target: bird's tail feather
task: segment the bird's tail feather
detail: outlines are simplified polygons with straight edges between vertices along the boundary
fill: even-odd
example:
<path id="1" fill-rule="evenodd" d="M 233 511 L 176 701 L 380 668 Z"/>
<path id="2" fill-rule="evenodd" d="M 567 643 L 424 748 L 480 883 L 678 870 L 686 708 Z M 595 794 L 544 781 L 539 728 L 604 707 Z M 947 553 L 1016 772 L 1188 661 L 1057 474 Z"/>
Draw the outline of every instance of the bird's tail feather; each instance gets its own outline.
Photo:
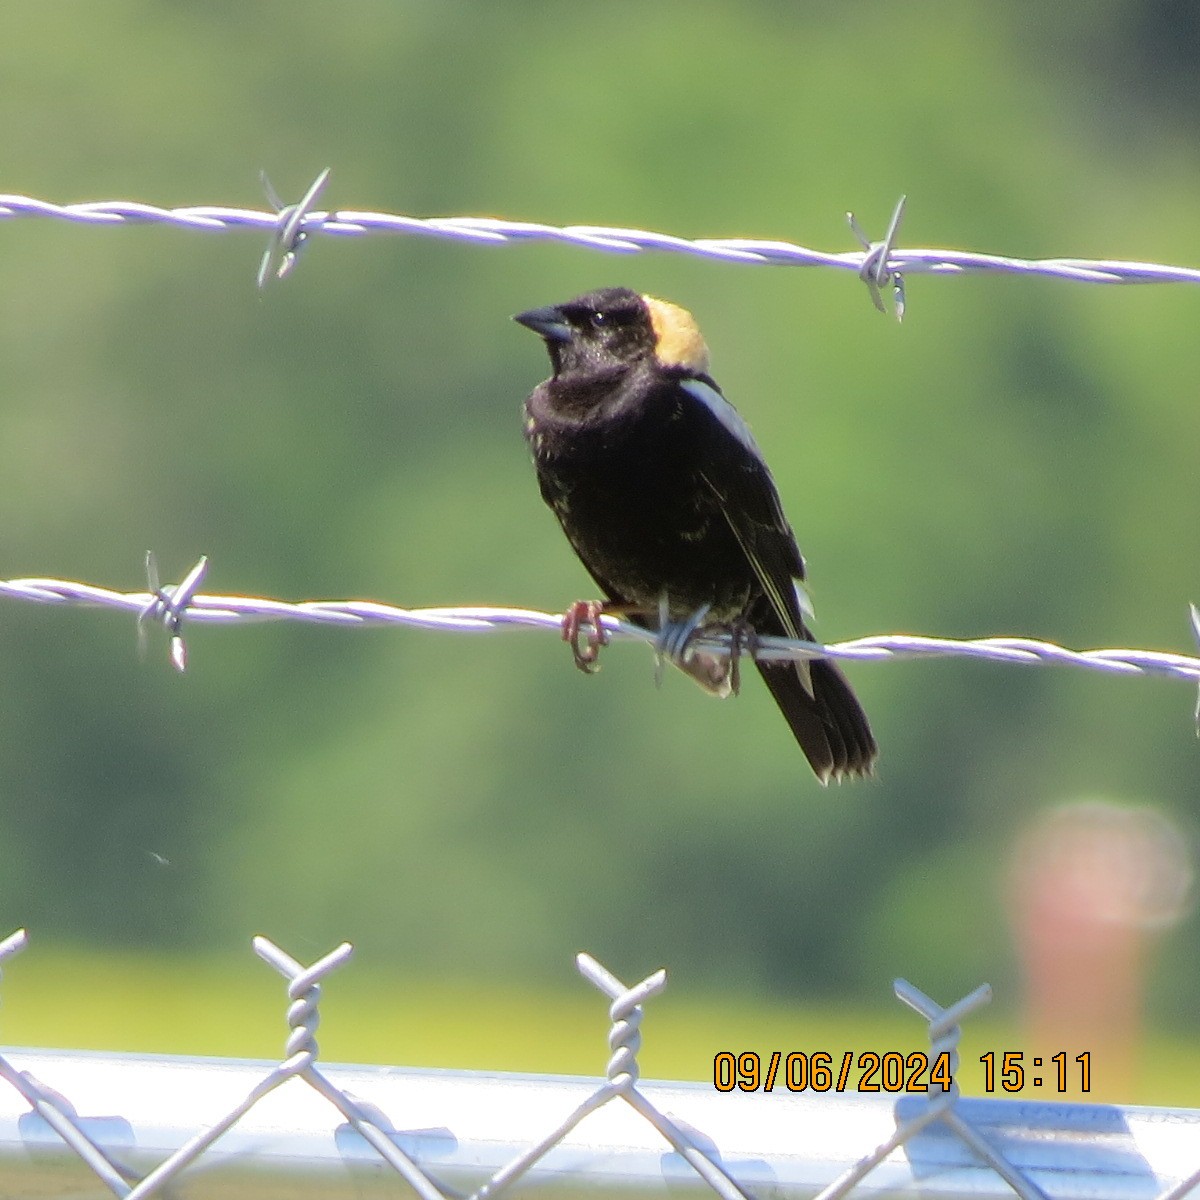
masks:
<path id="1" fill-rule="evenodd" d="M 825 658 L 802 661 L 756 661 L 756 665 L 819 780 L 825 785 L 832 779 L 872 775 L 878 751 L 868 720 L 847 679 L 835 663 Z M 724 698 L 734 689 L 728 656 L 689 649 L 673 661 L 707 692 Z M 787 635 L 782 622 L 772 614 L 760 616 L 758 627 L 760 632 Z M 798 626 L 800 637 L 812 639 L 809 630 L 800 622 Z"/>
<path id="2" fill-rule="evenodd" d="M 864 776 L 872 773 L 877 753 L 877 746 L 867 718 L 846 678 L 832 660 L 814 659 L 808 664 L 812 690 L 810 694 L 795 663 L 759 661 L 758 669 L 817 776 L 824 783 L 847 776 Z"/>

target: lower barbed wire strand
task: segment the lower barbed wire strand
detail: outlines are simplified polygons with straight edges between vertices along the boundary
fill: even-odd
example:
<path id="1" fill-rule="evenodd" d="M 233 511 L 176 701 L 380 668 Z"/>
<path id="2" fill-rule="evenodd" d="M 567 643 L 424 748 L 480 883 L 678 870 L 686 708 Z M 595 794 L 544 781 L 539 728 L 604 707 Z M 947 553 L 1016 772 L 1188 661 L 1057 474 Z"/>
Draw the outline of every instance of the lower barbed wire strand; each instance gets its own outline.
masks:
<path id="1" fill-rule="evenodd" d="M 826 644 L 773 637 L 756 638 L 755 657 L 763 661 L 823 657 L 856 662 L 925 657 L 961 657 L 1022 664 L 1063 664 L 1117 674 L 1163 675 L 1200 683 L 1200 657 L 1137 648 L 1104 648 L 1079 651 L 1045 641 L 1017 636 L 961 639 L 895 633 L 874 635 Z M 521 628 L 560 630 L 563 614 L 508 607 L 478 605 L 408 609 L 375 601 L 349 599 L 293 601 L 243 595 L 197 594 L 176 616 L 181 626 L 281 621 L 352 626 L 398 625 L 466 633 Z M 121 592 L 81 582 L 44 578 L 0 580 L 0 596 L 32 603 L 109 608 L 142 616 L 157 597 L 149 591 Z M 660 634 L 605 616 L 604 628 L 616 638 L 639 640 L 662 654 Z M 686 647 L 729 653 L 731 636 L 705 629 L 688 639 Z"/>

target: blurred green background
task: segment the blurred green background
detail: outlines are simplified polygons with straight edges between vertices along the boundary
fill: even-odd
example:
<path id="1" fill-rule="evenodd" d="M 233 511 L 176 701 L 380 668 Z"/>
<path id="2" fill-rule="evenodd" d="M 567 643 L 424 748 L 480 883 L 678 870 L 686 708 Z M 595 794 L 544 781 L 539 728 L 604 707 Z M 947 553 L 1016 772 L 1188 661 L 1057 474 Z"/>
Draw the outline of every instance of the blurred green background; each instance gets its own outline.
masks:
<path id="1" fill-rule="evenodd" d="M 603 1056 L 595 1025 L 556 1057 L 535 1054 L 484 999 L 544 986 L 579 1004 L 570 957 L 584 947 L 629 980 L 666 965 L 673 995 L 726 1012 L 774 1014 L 801 1040 L 804 1012 L 890 1021 L 894 974 L 949 1002 L 987 978 L 997 989 L 996 1019 L 1021 1029 L 1022 983 L 1006 881 L 1020 831 L 1052 805 L 1088 797 L 1161 808 L 1193 839 L 1198 749 L 1187 684 L 953 660 L 850 667 L 883 749 L 878 781 L 821 790 L 761 686 L 716 704 L 679 676 L 656 691 L 648 653 L 621 646 L 586 680 L 554 637 L 300 627 L 191 628 L 188 675 L 171 672 L 161 636 L 139 663 L 132 623 L 110 613 L 4 603 L 0 626 L 0 932 L 25 924 L 35 947 L 7 971 L 3 1039 L 270 1055 L 261 1039 L 155 1012 L 153 989 L 216 992 L 278 1024 L 278 987 L 246 946 L 261 931 L 307 962 L 348 938 L 378 990 L 326 1022 L 381 1031 L 336 1046 L 343 1057 L 596 1071 Z M 259 234 L 0 222 L 0 577 L 53 576 L 139 591 L 147 547 L 171 579 L 210 554 L 208 590 L 294 598 L 363 597 L 405 605 L 508 604 L 555 610 L 592 590 L 538 495 L 521 437 L 519 404 L 548 368 L 542 348 L 508 316 L 600 285 L 623 284 L 686 304 L 709 336 L 716 376 L 757 432 L 808 560 L 822 638 L 897 631 L 955 636 L 1030 635 L 1073 645 L 1192 650 L 1186 604 L 1200 598 L 1196 373 L 1200 289 L 1103 287 L 1019 277 L 909 278 L 905 325 L 879 316 L 853 275 L 534 245 L 489 248 L 415 238 L 314 239 L 293 277 L 258 294 Z M 51 200 L 262 206 L 260 167 L 290 201 L 327 165 L 329 207 L 637 226 L 688 236 L 752 236 L 850 250 L 847 208 L 879 237 L 898 195 L 909 194 L 904 245 L 1200 264 L 1200 107 L 1194 6 L 1118 0 L 1072 5 L 685 2 L 529 3 L 17 3 L 6 5 L 0 55 L 2 189 Z M 1150 1057 L 1198 1030 L 1200 930 L 1188 919 L 1158 934 L 1146 952 Z M 727 1046 L 715 1017 L 689 1043 L 698 1063 Z M 428 998 L 388 1039 L 389 1011 Z M 1198 1099 L 1165 1083 L 1143 1100 Z M 78 988 L 105 979 L 84 1014 Z"/>

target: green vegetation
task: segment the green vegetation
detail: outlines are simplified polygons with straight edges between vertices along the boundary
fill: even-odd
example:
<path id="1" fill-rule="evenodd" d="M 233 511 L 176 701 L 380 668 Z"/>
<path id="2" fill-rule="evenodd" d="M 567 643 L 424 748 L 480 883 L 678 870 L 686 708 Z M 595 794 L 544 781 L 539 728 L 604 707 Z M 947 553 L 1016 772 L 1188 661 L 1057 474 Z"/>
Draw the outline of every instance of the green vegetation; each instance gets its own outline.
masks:
<path id="1" fill-rule="evenodd" d="M 631 979 L 666 964 L 674 996 L 719 997 L 781 1041 L 800 1001 L 823 1012 L 872 1012 L 897 973 L 947 1002 L 990 979 L 1000 1020 L 1017 1028 L 1022 994 L 1004 882 L 1020 830 L 1057 802 L 1095 796 L 1162 807 L 1192 831 L 1199 753 L 1186 684 L 953 661 L 851 667 L 884 751 L 877 783 L 821 791 L 760 686 L 718 704 L 678 677 L 656 690 L 645 651 L 613 648 L 596 680 L 580 676 L 554 637 L 259 627 L 191 630 L 188 676 L 174 677 L 159 637 L 139 664 L 131 622 L 102 613 L 3 604 L 0 631 L 0 932 L 27 924 L 35 945 L 4 982 L 3 1039 L 270 1054 L 271 1002 L 170 1015 L 208 955 L 235 958 L 258 931 L 308 960 L 347 938 L 393 988 L 393 1008 L 426 1003 L 448 1015 L 427 1050 L 395 1041 L 382 990 L 327 1030 L 332 1057 L 597 1071 L 601 1039 L 588 1000 L 563 1002 L 587 1042 L 522 1042 L 522 988 L 566 976 L 580 947 Z M 1027 278 L 909 278 L 906 324 L 879 317 L 853 274 L 720 265 L 666 254 L 620 258 L 556 246 L 469 247 L 417 238 L 315 239 L 293 278 L 256 294 L 259 236 L 0 220 L 0 577 L 57 576 L 137 590 L 147 547 L 170 578 L 210 554 L 209 590 L 295 598 L 361 596 L 405 605 L 494 603 L 558 609 L 591 589 L 539 498 L 520 435 L 519 404 L 547 364 L 508 314 L 617 282 L 687 304 L 709 336 L 717 378 L 757 432 L 808 560 L 823 638 L 882 632 L 1046 637 L 1069 645 L 1191 649 L 1186 604 L 1200 600 L 1195 287 L 1106 288 Z M 1200 264 L 1200 105 L 1182 36 L 1133 0 L 1037 13 L 966 0 L 954 6 L 610 0 L 604 5 L 372 2 L 326 5 L 11 4 L 0 51 L 6 111 L 2 189 L 49 199 L 261 206 L 260 167 L 289 199 L 329 165 L 331 206 L 647 227 L 689 236 L 765 236 L 851 249 L 845 209 L 880 233 L 899 193 L 910 197 L 902 244 Z M 1195 921 L 1160 935 L 1149 957 L 1152 1058 L 1169 1059 L 1200 1011 Z M 472 1040 L 457 1016 L 465 979 L 509 995 L 512 1015 Z M 79 1001 L 81 982 L 113 961 L 135 984 L 107 1013 Z M 704 1074 L 654 1035 L 646 1074 Z M 805 1037 L 860 1046 L 870 1023 Z M 77 968 L 44 965 L 56 946 L 89 948 Z M 698 1064 L 718 1038 L 712 1024 L 691 1043 Z M 1155 1101 L 1184 1095 L 1166 1074 Z"/>
<path id="2" fill-rule="evenodd" d="M 31 954 L 10 968 L 3 1016 L 6 1043 L 54 1047 L 69 1027 L 73 1048 L 198 1054 L 267 1059 L 284 1053 L 286 993 L 282 981 L 258 962 L 150 957 L 124 951 L 61 950 Z M 325 1062 L 378 1062 L 422 1067 L 602 1076 L 607 1056 L 607 1003 L 581 981 L 557 980 L 535 988 L 512 981 L 483 983 L 471 978 L 418 979 L 357 961 L 335 973 L 325 985 L 318 1042 Z M 713 1056 L 721 1052 L 758 1054 L 764 1079 L 772 1052 L 830 1053 L 838 1062 L 845 1051 L 907 1054 L 928 1049 L 922 1023 L 885 994 L 853 1005 L 791 1004 L 759 998 L 720 998 L 710 994 L 683 996 L 672 986 L 645 1009 L 641 1061 L 643 1078 L 713 1080 Z M 1101 1069 L 1093 1071 L 1091 1100 L 1196 1107 L 1200 1102 L 1200 1052 L 1192 1040 L 1160 1036 L 1150 1039 L 1131 1092 L 1113 1088 Z M 965 1094 L 986 1094 L 980 1054 L 1027 1045 L 1019 1029 L 985 1015 L 967 1021 L 962 1038 L 958 1079 Z M 1058 1099 L 1054 1084 L 1046 1084 L 1034 1098 Z M 775 1088 L 785 1091 L 785 1074 L 778 1073 Z M 856 1065 L 848 1079 L 863 1075 Z"/>

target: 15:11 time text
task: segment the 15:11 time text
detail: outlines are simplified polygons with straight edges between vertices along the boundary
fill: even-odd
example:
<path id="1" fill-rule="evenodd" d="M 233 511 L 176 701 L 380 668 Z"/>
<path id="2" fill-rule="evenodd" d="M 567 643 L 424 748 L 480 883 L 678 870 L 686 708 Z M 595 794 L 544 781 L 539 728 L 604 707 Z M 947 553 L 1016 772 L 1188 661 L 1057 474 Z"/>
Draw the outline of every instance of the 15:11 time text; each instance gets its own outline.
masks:
<path id="1" fill-rule="evenodd" d="M 999 1053 L 990 1050 L 979 1058 L 985 1074 L 984 1090 L 988 1093 L 996 1092 L 997 1083 L 1004 1092 L 1017 1093 L 1026 1089 L 1046 1087 L 1063 1094 L 1077 1086 L 1079 1092 L 1088 1093 L 1091 1089 L 1091 1052 L 1083 1052 L 1070 1059 L 1064 1050 L 1044 1059 L 1039 1056 L 1027 1056 L 1024 1052 L 1010 1051 Z M 1036 1073 L 1045 1066 L 1045 1074 Z"/>

